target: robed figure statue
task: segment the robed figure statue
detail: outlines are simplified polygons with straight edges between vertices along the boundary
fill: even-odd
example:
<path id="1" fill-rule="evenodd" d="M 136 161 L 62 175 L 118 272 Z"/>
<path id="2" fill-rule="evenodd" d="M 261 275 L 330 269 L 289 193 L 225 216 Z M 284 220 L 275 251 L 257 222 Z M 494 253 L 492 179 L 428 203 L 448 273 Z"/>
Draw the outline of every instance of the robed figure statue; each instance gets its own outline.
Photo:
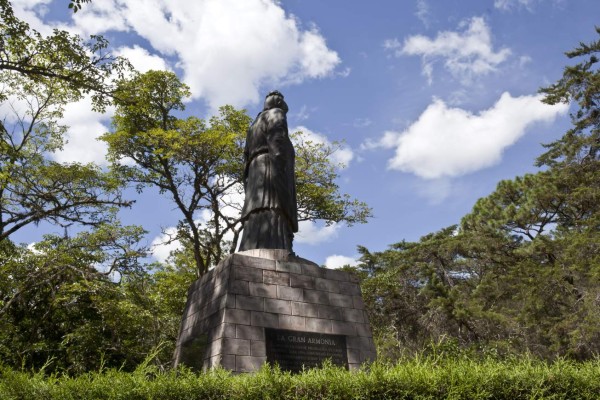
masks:
<path id="1" fill-rule="evenodd" d="M 276 90 L 266 96 L 263 109 L 248 130 L 245 148 L 245 167 L 244 176 L 245 200 L 242 212 L 243 233 L 239 250 L 266 249 L 285 249 L 292 253 L 293 233 L 298 231 L 297 205 L 294 170 L 295 160 L 295 152 L 289 137 L 286 116 L 288 108 L 283 95 Z"/>

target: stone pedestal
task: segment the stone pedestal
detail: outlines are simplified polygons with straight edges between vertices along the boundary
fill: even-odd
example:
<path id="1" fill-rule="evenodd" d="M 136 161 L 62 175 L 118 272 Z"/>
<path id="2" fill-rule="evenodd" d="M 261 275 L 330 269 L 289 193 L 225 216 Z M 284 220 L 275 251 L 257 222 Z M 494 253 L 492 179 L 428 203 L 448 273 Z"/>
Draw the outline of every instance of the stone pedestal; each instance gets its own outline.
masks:
<path id="1" fill-rule="evenodd" d="M 174 356 L 175 365 L 182 363 L 198 371 L 219 365 L 235 372 L 248 372 L 257 370 L 265 362 L 278 362 L 296 371 L 298 360 L 277 359 L 289 349 L 292 358 L 301 353 L 301 363 L 317 365 L 320 359 L 330 358 L 353 369 L 366 361 L 374 360 L 376 355 L 370 327 L 357 281 L 350 273 L 322 268 L 307 260 L 288 255 L 285 250 L 250 250 L 228 256 L 215 268 L 191 285 Z"/>

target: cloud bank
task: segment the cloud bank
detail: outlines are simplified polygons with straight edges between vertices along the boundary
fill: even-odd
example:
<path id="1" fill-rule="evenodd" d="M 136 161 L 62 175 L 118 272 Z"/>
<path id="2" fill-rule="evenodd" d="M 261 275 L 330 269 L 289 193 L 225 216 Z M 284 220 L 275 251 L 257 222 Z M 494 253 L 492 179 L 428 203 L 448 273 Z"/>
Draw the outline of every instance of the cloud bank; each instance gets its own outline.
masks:
<path id="1" fill-rule="evenodd" d="M 325 39 L 315 25 L 304 29 L 294 16 L 288 15 L 278 3 L 270 0 L 200 0 L 192 2 L 181 0 L 113 0 L 92 2 L 74 16 L 74 29 L 83 34 L 99 34 L 111 31 L 133 31 L 149 42 L 153 49 L 164 57 L 174 57 L 177 65 L 183 72 L 183 79 L 190 87 L 194 98 L 203 98 L 213 110 L 222 105 L 229 104 L 239 107 L 256 102 L 259 98 L 259 91 L 263 88 L 302 82 L 306 79 L 322 78 L 335 75 L 335 68 L 341 63 L 338 54 L 327 46 Z"/>
<path id="2" fill-rule="evenodd" d="M 504 150 L 513 144 L 526 133 L 527 129 L 532 123 L 543 122 L 550 123 L 558 116 L 566 113 L 569 107 L 565 104 L 549 105 L 541 103 L 541 95 L 513 97 L 508 93 L 503 93 L 499 99 L 492 107 L 477 114 L 458 108 L 450 108 L 443 100 L 435 99 L 412 125 L 402 132 L 387 131 L 378 141 L 366 141 L 362 147 L 368 149 L 378 148 L 395 148 L 395 156 L 388 161 L 388 169 L 412 173 L 422 178 L 429 179 L 461 176 L 499 163 Z"/>
<path id="3" fill-rule="evenodd" d="M 434 64 L 442 60 L 444 66 L 454 77 L 466 82 L 477 76 L 485 75 L 496 70 L 497 66 L 506 60 L 512 52 L 507 47 L 494 51 L 492 43 L 492 37 L 490 29 L 482 17 L 474 17 L 458 26 L 464 30 L 456 32 L 448 31 L 439 32 L 434 39 L 421 35 L 410 36 L 401 43 L 396 39 L 389 39 L 384 42 L 384 48 L 392 53 L 397 57 L 408 55 L 422 56 L 423 74 L 427 76 L 431 84 Z"/>

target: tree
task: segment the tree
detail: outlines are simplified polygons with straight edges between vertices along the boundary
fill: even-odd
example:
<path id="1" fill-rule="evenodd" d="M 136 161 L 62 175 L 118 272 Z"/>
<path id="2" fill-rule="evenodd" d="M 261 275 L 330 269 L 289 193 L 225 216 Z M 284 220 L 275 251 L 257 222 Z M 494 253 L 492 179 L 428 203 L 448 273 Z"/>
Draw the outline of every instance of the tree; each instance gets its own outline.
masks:
<path id="1" fill-rule="evenodd" d="M 121 77 L 123 73 L 131 68 L 126 59 L 112 56 L 107 51 L 108 43 L 102 36 L 91 36 L 90 41 L 85 41 L 79 36 L 55 29 L 52 35 L 45 37 L 38 32 L 30 28 L 28 24 L 15 17 L 9 0 L 0 0 L 0 13 L 3 17 L 0 21 L 0 71 L 11 71 L 35 81 L 52 81 L 53 85 L 60 85 L 62 89 L 79 97 L 85 94 L 91 94 L 96 107 L 102 110 L 112 96 L 112 80 Z"/>
<path id="2" fill-rule="evenodd" d="M 118 91 L 117 110 L 113 121 L 114 131 L 104 135 L 102 139 L 108 143 L 111 160 L 127 179 L 139 185 L 137 189 L 150 185 L 169 195 L 182 215 L 174 239 L 180 240 L 192 256 L 199 277 L 207 272 L 209 267 L 219 262 L 224 253 L 235 251 L 242 226 L 240 218 L 243 164 L 243 142 L 251 120 L 245 112 L 226 105 L 207 122 L 195 117 L 179 119 L 173 114 L 184 109 L 183 99 L 189 95 L 189 90 L 172 72 L 150 71 L 121 82 Z M 300 220 L 324 219 L 329 222 L 364 222 L 371 212 L 366 205 L 339 193 L 334 181 L 337 176 L 328 158 L 339 144 L 328 146 L 299 139 L 296 146 L 297 160 L 297 189 Z M 119 162 L 123 159 L 132 159 L 134 166 Z M 296 137 L 301 138 L 302 134 L 297 132 Z"/>
<path id="3" fill-rule="evenodd" d="M 48 235 L 32 248 L 16 246 L 5 240 L 0 243 L 0 353 L 3 361 L 12 365 L 39 368 L 49 361 L 53 361 L 53 368 L 80 372 L 99 367 L 103 354 L 108 364 L 117 367 L 126 362 L 130 368 L 145 357 L 144 351 L 135 351 L 134 344 L 148 351 L 139 335 L 143 324 L 133 323 L 144 315 L 138 305 L 136 311 L 124 306 L 123 299 L 127 294 L 128 283 L 138 280 L 147 274 L 139 259 L 147 254 L 144 248 L 138 248 L 137 244 L 144 232 L 138 227 L 123 227 L 117 224 L 104 224 L 90 231 L 82 232 L 73 238 L 54 235 Z"/>

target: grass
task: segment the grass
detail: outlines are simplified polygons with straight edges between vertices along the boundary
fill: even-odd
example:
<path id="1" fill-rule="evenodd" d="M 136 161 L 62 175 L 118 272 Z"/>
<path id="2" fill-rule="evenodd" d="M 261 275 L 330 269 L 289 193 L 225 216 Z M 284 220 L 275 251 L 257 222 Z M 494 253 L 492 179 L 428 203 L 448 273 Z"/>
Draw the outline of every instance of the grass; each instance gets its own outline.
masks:
<path id="1" fill-rule="evenodd" d="M 372 399 L 561 399 L 600 399 L 600 360 L 579 363 L 564 360 L 548 363 L 525 357 L 506 360 L 487 359 L 478 361 L 463 357 L 452 358 L 436 357 L 417 357 L 392 364 L 376 363 L 353 372 L 329 365 L 294 375 L 266 366 L 254 374 L 233 375 L 221 369 L 199 374 L 186 370 L 161 372 L 146 363 L 131 373 L 111 369 L 72 377 L 61 375 L 47 375 L 42 371 L 34 372 L 20 371 L 0 366 L 0 399 L 128 399 Z"/>

